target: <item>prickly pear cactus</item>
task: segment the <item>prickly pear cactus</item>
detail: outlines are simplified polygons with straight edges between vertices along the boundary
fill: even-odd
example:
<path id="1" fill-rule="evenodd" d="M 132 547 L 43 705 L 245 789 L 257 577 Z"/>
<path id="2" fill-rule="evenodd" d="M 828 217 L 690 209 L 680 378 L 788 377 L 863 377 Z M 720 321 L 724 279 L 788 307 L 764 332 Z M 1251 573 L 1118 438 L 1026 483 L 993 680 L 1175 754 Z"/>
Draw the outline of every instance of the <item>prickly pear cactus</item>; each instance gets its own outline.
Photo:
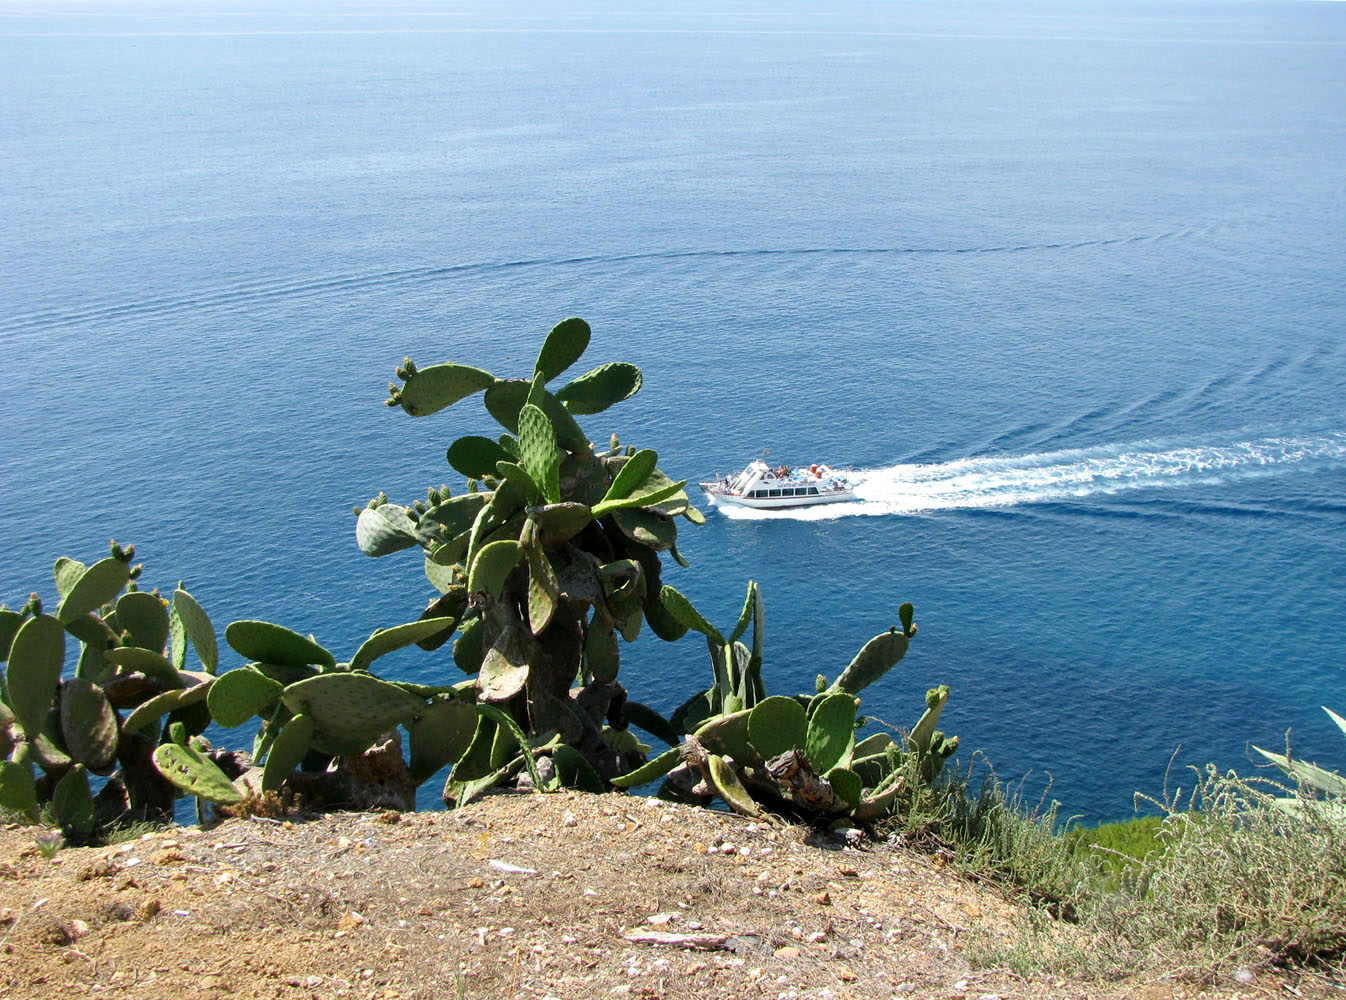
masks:
<path id="1" fill-rule="evenodd" d="M 387 402 L 413 416 L 428 416 L 480 392 L 487 412 L 505 432 L 498 438 L 463 436 L 447 447 L 448 464 L 467 479 L 467 492 L 452 498 L 447 487 L 429 489 L 426 500 L 395 506 L 381 494 L 357 513 L 357 541 L 366 555 L 379 556 L 414 546 L 424 551 L 426 575 L 440 596 L 430 602 L 458 599 L 452 653 L 455 666 L 476 678 L 474 698 L 520 722 L 526 738 L 550 758 L 562 780 L 602 785 L 644 763 L 642 752 L 614 735 L 625 729 L 626 692 L 619 682 L 622 642 L 634 642 L 647 620 L 656 635 L 673 642 L 686 631 L 661 602 L 663 551 L 679 562 L 677 520 L 705 523 L 686 493 L 685 484 L 661 472 L 655 450 L 623 448 L 615 436 L 607 447 L 595 447 L 574 417 L 601 413 L 640 390 L 640 369 L 623 362 L 600 365 L 555 386 L 581 358 L 592 339 L 588 323 L 571 317 L 547 334 L 528 377 L 501 378 L 456 362 L 420 368 L 407 359 L 399 368 Z M 444 799 L 459 803 L 493 775 L 506 781 L 516 770 L 509 761 L 473 765 L 481 741 L 469 736 Z M 470 721 L 465 711 L 436 707 L 407 727 L 422 734 L 420 771 L 464 740 L 424 721 L 430 717 Z M 470 719 L 478 730 L 495 724 Z"/>

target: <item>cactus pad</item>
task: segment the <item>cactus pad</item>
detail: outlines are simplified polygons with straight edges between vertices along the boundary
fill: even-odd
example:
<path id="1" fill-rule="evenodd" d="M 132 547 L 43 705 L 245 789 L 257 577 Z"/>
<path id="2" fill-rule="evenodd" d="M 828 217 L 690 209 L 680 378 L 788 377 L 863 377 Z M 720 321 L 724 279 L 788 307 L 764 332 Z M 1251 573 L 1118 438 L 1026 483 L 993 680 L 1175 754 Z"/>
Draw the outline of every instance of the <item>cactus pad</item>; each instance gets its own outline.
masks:
<path id="1" fill-rule="evenodd" d="M 191 594 L 179 587 L 174 593 L 170 610 L 171 630 L 176 636 L 179 629 L 195 650 L 198 658 L 207 673 L 214 674 L 218 668 L 218 645 L 216 635 L 210 619 L 204 610 Z M 175 658 L 175 664 L 181 668 L 183 660 Z"/>
<path id="2" fill-rule="evenodd" d="M 537 485 L 547 503 L 557 503 L 561 500 L 559 480 L 559 456 L 556 437 L 551 422 L 543 411 L 530 403 L 522 407 L 519 416 L 519 440 L 520 454 L 525 468 Z"/>
<path id="3" fill-rule="evenodd" d="M 748 727 L 749 740 L 757 754 L 766 759 L 772 758 L 791 749 L 804 749 L 807 732 L 807 721 L 804 707 L 795 699 L 781 696 L 772 696 L 759 701 L 750 711 Z"/>
<path id="4" fill-rule="evenodd" d="M 419 620 L 376 632 L 359 647 L 349 664 L 350 670 L 367 670 L 374 660 L 386 654 L 413 644 L 444 631 L 455 623 L 452 617 L 434 617 Z"/>
<path id="5" fill-rule="evenodd" d="M 156 748 L 153 754 L 153 763 L 162 776 L 179 789 L 205 800 L 227 805 L 235 804 L 242 800 L 242 795 L 233 783 L 215 763 L 193 746 L 176 743 L 165 743 Z"/>
<path id="6" fill-rule="evenodd" d="M 715 627 L 705 620 L 687 598 L 670 585 L 664 585 L 660 592 L 660 602 L 672 617 L 689 628 L 706 636 L 718 645 L 724 645 L 725 641 L 723 636 Z"/>
<path id="7" fill-rule="evenodd" d="M 539 353 L 535 368 L 535 378 L 544 383 L 557 377 L 568 369 L 582 356 L 590 341 L 591 331 L 588 323 L 576 316 L 559 322 L 548 334 Z"/>
<path id="8" fill-rule="evenodd" d="M 315 729 L 314 721 L 310 716 L 301 713 L 290 719 L 275 738 L 268 753 L 263 773 L 262 791 L 277 791 L 290 775 L 301 763 L 311 747 Z"/>
<path id="9" fill-rule="evenodd" d="M 356 526 L 357 543 L 361 551 L 372 557 L 378 557 L 418 545 L 417 524 L 412 521 L 405 508 L 394 504 L 386 504 L 376 507 L 367 507 L 360 512 Z"/>
<path id="10" fill-rule="evenodd" d="M 636 394 L 642 386 L 642 373 L 637 366 L 624 362 L 612 362 L 597 367 L 579 376 L 557 391 L 556 396 L 572 413 L 586 415 L 598 413 Z"/>
<path id="11" fill-rule="evenodd" d="M 718 755 L 713 753 L 708 755 L 707 772 L 711 782 L 720 796 L 733 810 L 742 814 L 757 818 L 762 817 L 762 812 L 728 763 Z"/>
<path id="12" fill-rule="evenodd" d="M 58 782 L 52 792 L 52 808 L 63 830 L 79 837 L 86 837 L 93 832 L 95 824 L 94 806 L 89 784 L 87 768 L 77 763 Z"/>
<path id="13" fill-rule="evenodd" d="M 479 479 L 495 473 L 499 461 L 513 462 L 515 457 L 494 440 L 479 436 L 464 436 L 456 440 L 447 450 L 446 457 L 449 465 L 465 477 L 472 479 Z"/>
<path id="14" fill-rule="evenodd" d="M 469 590 L 474 593 L 486 592 L 498 599 L 508 577 L 518 563 L 522 552 L 517 541 L 510 539 L 501 539 L 482 546 L 473 560 L 469 575 Z"/>
<path id="15" fill-rule="evenodd" d="M 26 813 L 31 813 L 36 809 L 37 797 L 35 782 L 29 766 L 4 759 L 0 764 L 0 808 Z"/>
<path id="16" fill-rule="evenodd" d="M 284 687 L 252 667 L 246 667 L 221 673 L 207 695 L 207 704 L 214 722 L 224 728 L 232 728 L 242 725 L 254 716 L 269 714 L 268 709 L 279 699 Z"/>
<path id="17" fill-rule="evenodd" d="M 31 737 L 41 733 L 45 726 L 48 711 L 59 684 L 65 655 L 65 630 L 56 618 L 45 614 L 40 614 L 24 622 L 15 636 L 11 647 L 5 687 L 10 707 L 26 733 Z"/>
<path id="18" fill-rule="evenodd" d="M 404 410 L 412 416 L 425 416 L 436 412 L 491 386 L 495 379 L 487 372 L 470 366 L 446 363 L 413 372 L 403 387 L 394 397 Z"/>
<path id="19" fill-rule="evenodd" d="M 106 558 L 88 567 L 73 585 L 58 608 L 57 616 L 63 624 L 98 609 L 113 600 L 130 579 L 130 568 L 125 561 L 114 556 Z"/>
<path id="20" fill-rule="evenodd" d="M 383 734 L 398 725 L 413 720 L 424 708 L 426 702 L 396 685 L 363 673 L 331 673 L 318 676 L 287 686 L 282 696 L 285 705 L 298 715 L 310 715 L 314 722 L 313 747 L 333 755 L 352 755 L 364 752 Z"/>
<path id="21" fill-rule="evenodd" d="M 856 695 L 886 674 L 907 652 L 909 640 L 905 633 L 891 630 L 873 638 L 865 645 L 831 686 L 831 690 Z"/>
<path id="22" fill-rule="evenodd" d="M 90 681 L 80 678 L 71 678 L 63 682 L 60 701 L 61 729 L 66 747 L 72 758 L 97 773 L 106 771 L 115 760 L 119 739 L 117 716 L 102 689 Z"/>
<path id="23" fill-rule="evenodd" d="M 132 640 L 139 647 L 159 652 L 164 649 L 169 637 L 170 626 L 168 610 L 165 602 L 155 594 L 143 591 L 133 591 L 122 595 L 115 605 L 119 628 L 130 632 Z"/>
<path id="24" fill-rule="evenodd" d="M 63 556 L 56 560 L 53 569 L 53 574 L 58 593 L 63 600 L 88 567 L 78 560 Z"/>
<path id="25" fill-rule="evenodd" d="M 805 752 L 810 763 L 818 773 L 823 774 L 842 763 L 849 761 L 854 743 L 854 728 L 857 707 L 855 698 L 848 694 L 840 693 L 824 696 L 814 707 L 808 722 Z"/>
<path id="26" fill-rule="evenodd" d="M 424 782 L 442 768 L 458 760 L 466 750 L 472 739 L 479 716 L 472 705 L 455 699 L 436 697 L 422 714 L 406 725 L 409 736 L 410 769 L 413 781 Z"/>
<path id="27" fill-rule="evenodd" d="M 312 664 L 330 667 L 336 665 L 333 655 L 314 641 L 287 628 L 264 621 L 242 620 L 233 622 L 226 628 L 225 637 L 230 647 L 247 659 L 270 663 L 298 666 Z"/>

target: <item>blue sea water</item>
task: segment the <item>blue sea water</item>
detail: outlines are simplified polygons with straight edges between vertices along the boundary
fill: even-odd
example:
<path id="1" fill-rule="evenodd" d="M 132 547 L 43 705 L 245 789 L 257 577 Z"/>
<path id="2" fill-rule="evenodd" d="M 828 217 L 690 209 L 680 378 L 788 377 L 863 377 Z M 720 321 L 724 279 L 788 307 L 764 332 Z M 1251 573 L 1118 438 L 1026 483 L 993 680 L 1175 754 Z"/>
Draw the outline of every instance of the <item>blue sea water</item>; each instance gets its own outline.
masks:
<path id="1" fill-rule="evenodd" d="M 399 359 L 458 360 L 524 376 L 543 333 L 561 317 L 583 315 L 596 331 L 586 362 L 626 359 L 643 367 L 644 391 L 584 426 L 659 451 L 663 468 L 689 480 L 740 465 L 766 447 L 778 461 L 850 463 L 866 477 L 856 505 L 775 515 L 716 512 L 680 537 L 692 569 L 665 573 L 717 623 L 732 623 L 749 577 L 766 591 L 768 687 L 807 690 L 914 601 L 921 630 L 907 659 L 865 698 L 867 712 L 909 725 L 929 685 L 952 686 L 945 726 L 1036 795 L 1049 775 L 1064 810 L 1094 819 L 1129 815 L 1133 793 L 1191 784 L 1188 762 L 1252 771 L 1247 741 L 1278 747 L 1293 726 L 1295 752 L 1343 767 L 1346 747 L 1318 705 L 1346 711 L 1346 306 L 1346 4 L 1310 2 L 746 3 L 406 3 L 393 10 L 357 0 L 344 4 L 20 3 L 0 12 L 0 592 L 13 607 L 35 589 L 54 602 L 49 565 L 61 553 L 92 561 L 112 537 L 135 543 L 149 583 L 187 582 L 217 623 L 258 616 L 314 633 L 344 659 L 372 629 L 416 617 L 430 592 L 414 554 L 369 561 L 355 548 L 351 507 L 380 491 L 404 501 L 453 476 L 443 450 L 457 435 L 492 432 L 475 404 L 418 421 L 379 405 Z M 623 679 L 638 696 L 668 710 L 710 675 L 703 645 L 643 638 L 624 650 Z M 389 675 L 430 682 L 459 675 L 445 657 L 413 650 L 386 660 Z"/>

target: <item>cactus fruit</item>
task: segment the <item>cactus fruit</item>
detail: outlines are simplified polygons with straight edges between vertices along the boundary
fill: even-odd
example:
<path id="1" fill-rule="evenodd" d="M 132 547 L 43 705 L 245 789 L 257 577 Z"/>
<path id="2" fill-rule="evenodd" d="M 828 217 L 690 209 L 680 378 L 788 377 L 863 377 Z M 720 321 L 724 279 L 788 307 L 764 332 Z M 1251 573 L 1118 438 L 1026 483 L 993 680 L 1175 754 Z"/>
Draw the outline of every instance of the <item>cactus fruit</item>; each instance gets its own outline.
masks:
<path id="1" fill-rule="evenodd" d="M 40 614 L 23 622 L 15 636 L 11 647 L 6 679 L 6 691 L 11 709 L 27 735 L 33 737 L 44 730 L 48 711 L 60 681 L 65 651 L 65 631 L 56 617 Z"/>
<path id="2" fill-rule="evenodd" d="M 102 688 L 90 681 L 77 677 L 62 681 L 60 697 L 61 734 L 67 750 L 73 759 L 95 773 L 105 774 L 115 761 L 119 740 L 118 719 Z"/>
<path id="3" fill-rule="evenodd" d="M 624 362 L 612 362 L 597 367 L 579 376 L 557 391 L 556 396 L 573 413 L 580 415 L 596 414 L 636 394 L 642 386 L 642 374 L 637 366 Z"/>
<path id="4" fill-rule="evenodd" d="M 218 766 L 194 746 L 175 743 L 165 743 L 156 748 L 153 754 L 153 763 L 160 774 L 180 790 L 204 800 L 226 805 L 236 804 L 242 800 L 242 794 Z"/>
<path id="5" fill-rule="evenodd" d="M 432 414 L 476 393 L 489 388 L 495 380 L 493 376 L 483 370 L 468 366 L 446 363 L 419 370 L 407 369 L 408 379 L 394 397 L 399 405 L 411 416 L 424 416 Z"/>
<path id="6" fill-rule="evenodd" d="M 335 665 L 335 657 L 313 640 L 281 626 L 259 620 L 239 620 L 227 626 L 225 636 L 227 644 L 246 659 L 284 665 L 302 666 L 312 664 L 330 668 Z"/>

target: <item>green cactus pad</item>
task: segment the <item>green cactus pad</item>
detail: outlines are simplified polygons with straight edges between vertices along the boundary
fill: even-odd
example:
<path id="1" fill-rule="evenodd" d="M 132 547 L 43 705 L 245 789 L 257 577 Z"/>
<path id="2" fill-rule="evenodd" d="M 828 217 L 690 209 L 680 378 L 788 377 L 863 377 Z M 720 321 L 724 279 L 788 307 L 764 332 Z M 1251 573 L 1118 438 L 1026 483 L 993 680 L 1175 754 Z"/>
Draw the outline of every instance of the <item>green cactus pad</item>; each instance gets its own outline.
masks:
<path id="1" fill-rule="evenodd" d="M 883 753 L 891 746 L 895 745 L 894 741 L 888 733 L 880 732 L 858 741 L 854 749 L 854 757 L 857 759 Z"/>
<path id="2" fill-rule="evenodd" d="M 313 745 L 315 749 L 334 755 L 355 755 L 366 751 L 379 736 L 398 725 L 410 721 L 424 710 L 425 702 L 396 685 L 363 673 L 328 673 L 287 686 L 282 696 L 287 707 L 297 715 L 310 715 L 314 722 Z"/>
<path id="3" fill-rule="evenodd" d="M 315 731 L 315 725 L 312 717 L 301 713 L 290 719 L 279 732 L 272 743 L 264 765 L 262 785 L 263 791 L 278 791 L 291 774 L 298 768 L 311 748 Z"/>
<path id="4" fill-rule="evenodd" d="M 914 621 L 914 607 L 909 601 L 901 605 L 899 609 L 899 617 L 904 633 L 909 637 L 915 634 L 916 628 Z"/>
<path id="5" fill-rule="evenodd" d="M 541 531 L 536 521 L 530 518 L 526 523 L 521 537 L 529 568 L 528 617 L 530 628 L 534 635 L 540 635 L 550 623 L 558 606 L 560 593 L 558 578 L 541 544 Z"/>
<path id="6" fill-rule="evenodd" d="M 632 788 L 652 782 L 661 778 L 680 763 L 682 750 L 675 746 L 635 770 L 611 779 L 609 783 L 620 788 Z"/>
<path id="7" fill-rule="evenodd" d="M 657 597 L 643 606 L 645 617 L 654 633 L 661 639 L 667 642 L 675 642 L 681 639 L 688 631 L 688 626 L 673 616 Z"/>
<path id="8" fill-rule="evenodd" d="M 450 564 L 440 565 L 432 556 L 428 555 L 424 559 L 424 570 L 427 581 L 442 595 L 447 593 L 458 585 L 456 565 Z"/>
<path id="9" fill-rule="evenodd" d="M 689 628 L 706 636 L 717 644 L 722 646 L 725 642 L 723 635 L 712 625 L 706 621 L 686 597 L 670 585 L 664 585 L 660 592 L 660 602 L 673 618 Z"/>
<path id="10" fill-rule="evenodd" d="M 64 599 L 87 568 L 85 563 L 63 556 L 54 561 L 53 574 L 59 596 Z"/>
<path id="11" fill-rule="evenodd" d="M 536 788 L 541 789 L 544 784 L 537 769 L 526 735 L 515 720 L 505 712 L 492 705 L 479 704 L 474 706 L 476 711 L 485 718 L 489 719 L 512 736 L 522 756 L 524 765 Z"/>
<path id="12" fill-rule="evenodd" d="M 611 682 L 616 679 L 620 666 L 620 654 L 614 629 L 614 621 L 605 613 L 595 612 L 594 617 L 586 629 L 583 656 L 584 667 L 596 681 Z"/>
<path id="13" fill-rule="evenodd" d="M 640 508 L 650 508 L 680 493 L 685 493 L 683 488 L 686 484 L 685 480 L 652 491 L 644 490 L 623 499 L 604 500 L 593 508 L 595 517 L 601 517 L 620 510 L 634 510 Z M 667 517 L 651 510 L 643 511 L 653 517 Z"/>
<path id="14" fill-rule="evenodd" d="M 116 603 L 117 620 L 121 629 L 130 632 L 132 640 L 136 646 L 157 652 L 164 650 L 169 637 L 170 625 L 168 609 L 165 601 L 153 593 L 142 591 L 133 591 L 122 595 Z"/>
<path id="15" fill-rule="evenodd" d="M 479 716 L 472 705 L 453 698 L 437 697 L 419 716 L 406 725 L 409 736 L 409 766 L 413 781 L 419 783 L 425 781 L 442 768 L 458 760 L 466 750 L 473 737 Z"/>
<path id="16" fill-rule="evenodd" d="M 252 667 L 244 667 L 222 673 L 212 686 L 207 698 L 207 703 L 212 719 L 223 728 L 233 728 L 244 724 L 255 716 L 269 716 L 272 707 L 280 698 L 283 688 L 281 684 Z"/>
<path id="17" fill-rule="evenodd" d="M 195 747 L 176 743 L 166 743 L 157 747 L 153 754 L 153 763 L 162 776 L 182 791 L 205 800 L 225 805 L 236 804 L 242 800 L 242 794 L 218 766 Z"/>
<path id="18" fill-rule="evenodd" d="M 831 686 L 831 690 L 856 695 L 886 674 L 907 652 L 910 639 L 903 633 L 894 629 L 873 638 L 865 645 Z"/>
<path id="19" fill-rule="evenodd" d="M 749 726 L 750 710 L 738 710 L 715 716 L 702 723 L 695 733 L 696 739 L 709 751 L 733 757 L 740 765 L 756 762 L 757 755 L 749 740 Z"/>
<path id="20" fill-rule="evenodd" d="M 544 383 L 550 381 L 563 373 L 581 357 L 588 346 L 591 334 L 589 325 L 583 319 L 573 317 L 562 321 L 549 332 L 539 353 L 535 368 L 535 378 Z"/>
<path id="21" fill-rule="evenodd" d="M 670 722 L 654 710 L 639 702 L 627 701 L 623 709 L 623 714 L 627 723 L 637 727 L 673 747 L 680 741 L 680 737 Z"/>
<path id="22" fill-rule="evenodd" d="M 261 662 L 257 662 L 248 665 L 266 676 L 285 686 L 303 680 L 320 675 L 318 668 L 308 665 L 280 664 Z"/>
<path id="23" fill-rule="evenodd" d="M 7 662 L 13 640 L 25 620 L 23 615 L 6 608 L 0 608 L 0 663 Z"/>
<path id="24" fill-rule="evenodd" d="M 642 449 L 625 461 L 614 477 L 603 501 L 621 500 L 632 496 L 654 470 L 657 464 L 657 453 L 649 449 Z"/>
<path id="25" fill-rule="evenodd" d="M 118 719 L 103 690 L 96 684 L 81 678 L 71 678 L 62 683 L 60 701 L 61 731 L 67 750 L 73 759 L 96 773 L 102 773 L 114 763 L 119 742 Z"/>
<path id="26" fill-rule="evenodd" d="M 36 786 L 30 766 L 5 760 L 0 762 L 0 808 L 31 815 L 36 809 L 37 801 Z"/>
<path id="27" fill-rule="evenodd" d="M 55 616 L 40 614 L 23 622 L 12 642 L 5 686 L 9 705 L 25 732 L 31 737 L 43 731 L 51 704 L 59 684 L 65 656 L 65 630 Z"/>
<path id="28" fill-rule="evenodd" d="M 190 686 L 164 692 L 137 706 L 123 722 L 123 732 L 138 732 L 168 713 L 205 701 L 216 678 L 210 675 L 187 672 L 181 673 Z"/>
<path id="29" fill-rule="evenodd" d="M 170 612 L 171 629 L 176 649 L 179 634 L 189 640 L 206 672 L 213 674 L 218 670 L 218 644 L 213 625 L 205 611 L 192 595 L 180 587 L 174 592 Z M 185 663 L 185 648 L 183 657 L 174 657 L 174 663 L 181 668 Z"/>
<path id="30" fill-rule="evenodd" d="M 299 665 L 315 664 L 330 667 L 335 666 L 335 659 L 331 653 L 313 641 L 287 628 L 264 621 L 252 620 L 239 620 L 231 623 L 225 630 L 226 643 L 246 659 L 278 664 Z"/>
<path id="31" fill-rule="evenodd" d="M 749 580 L 744 603 L 737 623 L 729 638 L 729 642 L 735 642 L 742 637 L 753 620 L 754 616 L 760 614 L 761 600 L 760 589 L 755 581 Z"/>
<path id="32" fill-rule="evenodd" d="M 496 380 L 486 393 L 484 400 L 488 413 L 513 434 L 519 434 L 519 415 L 524 405 L 530 402 L 540 407 L 550 420 L 558 445 L 569 451 L 583 451 L 588 447 L 588 441 L 571 414 L 554 395 L 544 390 L 533 393 L 532 379 L 520 380 Z"/>
<path id="33" fill-rule="evenodd" d="M 807 732 L 807 720 L 804 708 L 793 698 L 774 696 L 759 701 L 750 711 L 748 732 L 749 740 L 758 754 L 766 760 L 792 749 L 804 749 Z"/>
<path id="34" fill-rule="evenodd" d="M 465 624 L 453 646 L 453 658 L 456 665 L 466 674 L 475 674 L 480 670 L 485 653 L 483 642 L 485 630 L 481 618 L 475 618 Z"/>
<path id="35" fill-rule="evenodd" d="M 526 503 L 530 506 L 534 506 L 542 502 L 543 494 L 540 486 L 523 466 L 513 462 L 497 462 L 496 471 L 500 479 L 513 481 L 526 497 Z"/>
<path id="36" fill-rule="evenodd" d="M 564 502 L 544 506 L 529 513 L 537 520 L 542 532 L 542 540 L 545 545 L 554 546 L 570 540 L 592 522 L 591 509 L 584 503 Z"/>
<path id="37" fill-rule="evenodd" d="M 854 728 L 857 707 L 855 698 L 848 694 L 840 693 L 825 696 L 819 700 L 809 717 L 805 749 L 805 755 L 818 773 L 825 773 L 838 765 L 849 761 L 854 743 Z"/>
<path id="38" fill-rule="evenodd" d="M 852 812 L 853 817 L 859 822 L 871 822 L 882 817 L 892 810 L 903 787 L 900 782 L 894 782 L 881 791 L 876 791 L 868 795 L 862 793 L 859 803 L 855 807 Z"/>
<path id="39" fill-rule="evenodd" d="M 559 744 L 553 752 L 552 757 L 559 786 L 596 794 L 600 794 L 607 791 L 605 784 L 591 765 L 579 751 L 566 744 Z"/>
<path id="40" fill-rule="evenodd" d="M 593 369 L 579 376 L 557 391 L 556 396 L 573 413 L 583 415 L 599 413 L 637 393 L 643 384 L 641 370 L 635 365 L 624 362 L 611 362 Z"/>
<path id="41" fill-rule="evenodd" d="M 676 525 L 668 518 L 649 510 L 637 509 L 614 509 L 610 513 L 615 523 L 626 537 L 657 552 L 674 550 L 676 543 Z"/>
<path id="42" fill-rule="evenodd" d="M 941 685 L 926 692 L 926 710 L 911 731 L 907 743 L 908 749 L 923 754 L 928 751 L 941 714 L 949 699 L 949 689 L 947 685 Z"/>
<path id="43" fill-rule="evenodd" d="M 500 461 L 513 462 L 516 458 L 494 440 L 480 436 L 465 436 L 456 440 L 447 450 L 446 457 L 449 465 L 462 475 L 470 479 L 480 479 L 486 476 L 495 474 L 497 465 Z"/>
<path id="44" fill-rule="evenodd" d="M 469 572 L 469 590 L 473 593 L 487 592 L 498 599 L 510 574 L 519 561 L 523 551 L 517 541 L 510 539 L 501 539 L 485 545 L 477 552 Z"/>
<path id="45" fill-rule="evenodd" d="M 452 538 L 470 529 L 480 510 L 487 500 L 487 495 L 480 493 L 466 493 L 450 498 L 431 508 L 422 517 L 422 523 L 429 522 L 443 526 L 448 537 Z"/>
<path id="46" fill-rule="evenodd" d="M 106 649 L 103 654 L 105 660 L 117 666 L 121 672 L 140 672 L 152 678 L 165 688 L 181 688 L 184 683 L 178 669 L 160 653 L 135 646 Z"/>
<path id="47" fill-rule="evenodd" d="M 523 638 L 518 627 L 511 625 L 502 631 L 495 643 L 485 654 L 481 664 L 477 682 L 480 700 L 490 702 L 505 702 L 524 689 L 530 674 Z"/>
<path id="48" fill-rule="evenodd" d="M 108 557 L 88 567 L 71 588 L 58 608 L 57 617 L 63 623 L 97 610 L 114 599 L 130 579 L 130 566 L 122 560 L 115 557 Z"/>
<path id="49" fill-rule="evenodd" d="M 450 363 L 445 363 L 416 371 L 395 397 L 406 413 L 417 417 L 432 414 L 491 386 L 495 380 L 491 374 L 477 368 Z"/>
<path id="50" fill-rule="evenodd" d="M 367 670 L 373 661 L 386 654 L 413 644 L 452 627 L 454 619 L 450 617 L 435 617 L 404 624 L 376 632 L 359 647 L 349 664 L 350 670 Z"/>
<path id="51" fill-rule="evenodd" d="M 835 767 L 826 773 L 825 778 L 844 805 L 846 811 L 854 810 L 860 804 L 863 788 L 863 782 L 859 775 L 853 771 L 845 768 Z"/>
<path id="52" fill-rule="evenodd" d="M 524 466 L 540 490 L 546 503 L 558 503 L 561 499 L 559 476 L 560 461 L 556 436 L 551 422 L 542 409 L 530 403 L 522 408 L 519 415 L 519 447 Z"/>
<path id="53" fill-rule="evenodd" d="M 28 745 L 32 758 L 48 774 L 60 773 L 69 768 L 74 763 L 72 759 L 45 731 L 31 738 Z"/>
<path id="54" fill-rule="evenodd" d="M 721 756 L 711 753 L 708 757 L 708 777 L 722 800 L 736 812 L 760 819 L 763 814 L 733 770 Z"/>
<path id="55" fill-rule="evenodd" d="M 366 507 L 358 516 L 356 527 L 356 539 L 360 550 L 370 557 L 379 557 L 420 544 L 417 525 L 409 516 L 406 508 L 393 504 L 385 504 L 377 507 Z"/>
<path id="56" fill-rule="evenodd" d="M 86 837 L 93 832 L 95 824 L 94 805 L 90 789 L 87 768 L 77 763 L 57 783 L 52 792 L 52 807 L 57 820 L 64 831 L 77 837 Z"/>

